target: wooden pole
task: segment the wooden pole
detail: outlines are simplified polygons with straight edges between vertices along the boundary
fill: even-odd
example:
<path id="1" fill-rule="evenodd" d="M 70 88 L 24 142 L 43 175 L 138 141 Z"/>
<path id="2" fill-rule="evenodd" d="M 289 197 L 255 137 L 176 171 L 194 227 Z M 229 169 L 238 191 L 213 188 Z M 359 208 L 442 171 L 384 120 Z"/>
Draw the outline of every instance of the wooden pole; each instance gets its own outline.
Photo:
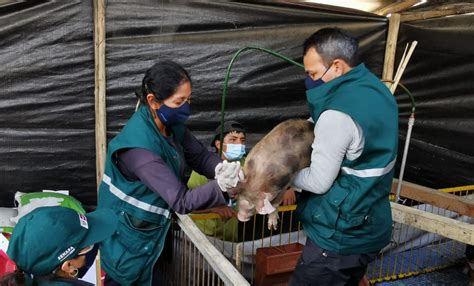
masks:
<path id="1" fill-rule="evenodd" d="M 184 215 L 176 214 L 178 218 L 178 224 L 191 242 L 199 251 L 211 267 L 212 269 L 219 277 L 223 281 L 224 285 L 234 286 L 251 286 L 248 282 L 238 271 L 226 257 L 220 252 L 216 248 L 209 240 L 199 229 L 188 215 Z"/>
<path id="2" fill-rule="evenodd" d="M 106 83 L 105 60 L 105 0 L 94 0 L 94 39 L 95 61 L 95 120 L 96 154 L 96 172 L 97 186 L 99 186 L 104 172 L 106 152 Z"/>
<path id="3" fill-rule="evenodd" d="M 105 27 L 105 9 L 106 7 L 105 0 L 93 0 L 94 10 L 94 42 L 95 64 L 95 89 L 94 93 L 95 97 L 95 121 L 96 155 L 96 172 L 97 188 L 99 187 L 104 171 L 105 166 L 106 150 L 106 82 L 105 59 L 105 36 L 106 32 Z M 96 259 L 96 285 L 102 285 L 101 274 L 100 254 L 98 252 Z"/>
<path id="4" fill-rule="evenodd" d="M 405 60 L 409 45 L 409 43 L 407 43 L 403 53 L 402 56 L 402 57 L 398 66 L 397 71 L 395 74 L 395 75 L 399 74 L 400 69 L 402 65 L 402 64 Z"/>
<path id="5" fill-rule="evenodd" d="M 436 18 L 448 16 L 465 14 L 474 12 L 474 5 L 465 5 L 461 6 L 457 5 L 453 5 L 437 8 L 439 9 L 428 11 L 403 13 L 401 16 L 401 21 L 404 22 Z"/>
<path id="6" fill-rule="evenodd" d="M 389 26 L 386 44 L 386 46 L 382 79 L 387 80 L 392 80 L 393 76 L 395 57 L 398 35 L 400 23 L 400 14 L 394 13 L 389 19 Z M 386 83 L 388 88 L 390 85 L 390 83 Z"/>
<path id="7" fill-rule="evenodd" d="M 402 0 L 404 1 L 399 1 L 392 4 L 386 6 L 374 12 L 376 14 L 384 16 L 393 13 L 399 12 L 407 9 L 420 2 L 420 0 Z"/>
<path id="8" fill-rule="evenodd" d="M 468 198 L 455 195 L 412 183 L 404 181 L 400 193 L 401 197 L 414 200 L 418 202 L 429 204 L 437 207 L 458 213 L 465 216 L 474 217 L 474 200 Z M 397 179 L 393 179 L 392 186 L 392 194 L 396 194 L 399 181 Z"/>
<path id="9" fill-rule="evenodd" d="M 403 62 L 401 62 L 393 83 L 390 88 L 390 91 L 394 94 L 396 88 L 407 65 L 412 55 L 417 44 L 417 41 L 413 41 L 410 46 L 408 52 L 405 57 Z"/>
<path id="10" fill-rule="evenodd" d="M 390 202 L 391 205 L 393 221 L 409 225 L 431 233 L 436 233 L 442 236 L 471 245 L 474 245 L 474 225 L 439 215 L 427 212 L 414 208 Z"/>

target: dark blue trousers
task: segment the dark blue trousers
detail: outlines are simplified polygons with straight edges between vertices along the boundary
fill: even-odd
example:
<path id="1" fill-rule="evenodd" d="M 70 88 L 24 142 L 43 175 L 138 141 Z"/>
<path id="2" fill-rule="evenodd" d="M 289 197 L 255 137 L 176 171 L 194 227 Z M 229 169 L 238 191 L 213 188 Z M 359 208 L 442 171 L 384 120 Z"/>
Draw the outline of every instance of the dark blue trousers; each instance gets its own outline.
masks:
<path id="1" fill-rule="evenodd" d="M 378 253 L 344 255 L 328 251 L 323 249 L 318 246 L 308 238 L 307 238 L 305 247 L 289 282 L 289 286 L 320 285 L 334 286 L 345 285 L 353 285 L 357 286 L 359 282 L 365 274 L 368 264 L 375 259 Z"/>

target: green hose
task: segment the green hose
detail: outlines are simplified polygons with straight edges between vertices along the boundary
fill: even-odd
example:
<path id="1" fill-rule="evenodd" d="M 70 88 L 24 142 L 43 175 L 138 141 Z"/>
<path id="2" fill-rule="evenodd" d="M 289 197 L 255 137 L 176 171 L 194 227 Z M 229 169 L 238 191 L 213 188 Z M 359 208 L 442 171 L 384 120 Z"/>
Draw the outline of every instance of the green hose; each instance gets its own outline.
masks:
<path id="1" fill-rule="evenodd" d="M 221 128 L 220 133 L 220 149 L 219 156 L 222 157 L 223 148 L 223 144 L 224 122 L 225 100 L 227 95 L 227 91 L 228 83 L 230 76 L 230 72 L 232 68 L 234 62 L 241 53 L 247 50 L 255 50 L 266 53 L 283 60 L 304 69 L 304 65 L 293 60 L 274 51 L 264 48 L 248 46 L 243 48 L 242 48 L 235 53 L 230 62 L 228 66 L 224 82 L 223 92 L 221 106 L 221 115 L 220 124 Z"/>
<path id="2" fill-rule="evenodd" d="M 222 98 L 221 106 L 220 131 L 220 147 L 219 156 L 222 157 L 223 148 L 224 118 L 225 104 L 225 100 L 227 95 L 227 91 L 228 83 L 230 77 L 230 73 L 233 65 L 238 56 L 243 52 L 249 50 L 255 50 L 266 53 L 292 64 L 304 69 L 304 65 L 293 60 L 276 52 L 269 49 L 257 47 L 248 46 L 238 50 L 234 55 L 231 60 L 227 68 L 226 77 L 225 75 L 224 84 Z M 414 98 L 410 91 L 402 84 L 399 81 L 398 86 L 402 88 L 409 97 L 411 101 L 412 113 L 415 113 L 416 105 Z M 395 83 L 391 80 L 382 80 L 385 82 Z"/>
<path id="3" fill-rule="evenodd" d="M 402 88 L 409 97 L 411 102 L 412 110 L 411 108 L 411 113 L 415 113 L 416 107 L 416 103 L 414 98 L 412 94 L 404 85 L 399 82 L 397 87 L 398 87 Z M 392 80 L 381 80 L 384 82 L 388 82 L 393 84 L 395 82 Z"/>

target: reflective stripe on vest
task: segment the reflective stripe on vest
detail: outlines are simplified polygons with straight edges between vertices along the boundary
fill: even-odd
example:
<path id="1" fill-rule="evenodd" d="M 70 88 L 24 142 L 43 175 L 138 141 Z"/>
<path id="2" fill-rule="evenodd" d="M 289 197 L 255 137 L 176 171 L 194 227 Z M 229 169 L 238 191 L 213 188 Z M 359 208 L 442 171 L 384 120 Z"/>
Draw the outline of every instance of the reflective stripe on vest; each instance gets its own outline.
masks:
<path id="1" fill-rule="evenodd" d="M 346 167 L 342 167 L 341 170 L 343 174 L 352 175 L 359 177 L 373 177 L 382 176 L 388 173 L 393 169 L 395 165 L 396 159 L 395 159 L 389 163 L 386 167 L 382 168 L 375 168 L 371 169 L 357 170 L 350 168 Z"/>
<path id="2" fill-rule="evenodd" d="M 110 192 L 112 193 L 121 200 L 136 207 L 151 213 L 162 215 L 169 219 L 170 214 L 169 210 L 155 206 L 149 204 L 141 201 L 133 197 L 129 196 L 112 184 L 111 179 L 111 178 L 104 174 L 103 176 L 103 180 L 109 187 Z"/>

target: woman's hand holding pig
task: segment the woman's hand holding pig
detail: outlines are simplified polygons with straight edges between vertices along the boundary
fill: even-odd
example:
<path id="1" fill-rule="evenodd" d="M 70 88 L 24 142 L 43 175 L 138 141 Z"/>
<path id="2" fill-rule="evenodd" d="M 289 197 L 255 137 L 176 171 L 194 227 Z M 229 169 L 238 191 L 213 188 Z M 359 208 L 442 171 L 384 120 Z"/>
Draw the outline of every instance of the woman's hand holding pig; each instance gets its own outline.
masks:
<path id="1" fill-rule="evenodd" d="M 218 207 L 210 209 L 209 208 L 209 212 L 218 214 L 221 218 L 222 220 L 226 221 L 231 218 L 234 217 L 236 217 L 236 211 L 232 208 L 228 206 L 221 206 L 223 207 Z"/>

